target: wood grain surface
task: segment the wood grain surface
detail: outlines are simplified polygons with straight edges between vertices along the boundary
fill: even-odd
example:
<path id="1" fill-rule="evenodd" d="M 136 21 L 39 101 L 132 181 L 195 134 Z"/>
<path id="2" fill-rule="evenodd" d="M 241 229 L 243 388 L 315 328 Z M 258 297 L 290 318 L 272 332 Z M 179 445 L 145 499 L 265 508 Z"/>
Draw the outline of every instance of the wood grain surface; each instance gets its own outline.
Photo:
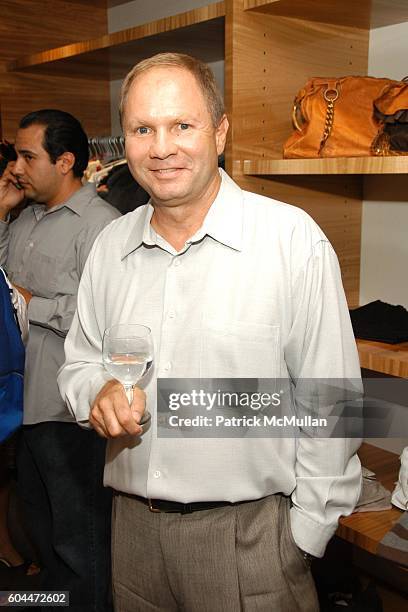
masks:
<path id="1" fill-rule="evenodd" d="M 14 141 L 19 119 L 26 113 L 41 108 L 58 108 L 71 112 L 82 121 L 86 130 L 93 135 L 110 133 L 110 94 L 108 81 L 97 86 L 93 83 L 64 76 L 56 78 L 49 74 L 37 75 L 15 73 L 11 74 L 6 71 L 6 64 L 17 57 L 30 53 L 36 53 L 46 49 L 107 34 L 107 17 L 106 8 L 98 1 L 94 5 L 69 2 L 61 0 L 3 0 L 1 8 L 0 31 L 0 93 L 2 128 L 4 138 Z"/>
<path id="2" fill-rule="evenodd" d="M 92 6 L 57 0 L 2 0 L 1 5 L 0 34 L 0 64 L 10 61 L 20 56 L 71 43 L 85 40 L 106 34 L 107 30 L 107 16 L 106 9 L 98 5 Z"/>
<path id="3" fill-rule="evenodd" d="M 390 510 L 375 512 L 356 513 L 340 519 L 340 523 L 336 533 L 345 540 L 371 553 L 375 554 L 379 543 L 385 535 L 398 521 L 404 512 L 392 506 Z M 361 461 L 362 465 L 373 471 L 383 486 L 391 491 L 398 476 L 400 464 L 398 455 L 369 444 L 363 443 L 358 453 Z"/>
<path id="4" fill-rule="evenodd" d="M 356 339 L 361 367 L 366 368 L 387 374 L 404 378 L 408 378 L 408 342 L 397 344 L 390 344 L 366 340 Z"/>
<path id="5" fill-rule="evenodd" d="M 225 6 L 223 1 L 213 4 L 102 36 L 20 57 L 10 62 L 7 67 L 9 71 L 25 71 L 100 79 L 114 79 L 123 78 L 133 65 L 141 59 L 162 51 L 178 51 L 196 55 L 208 62 L 224 58 L 224 26 Z"/>
<path id="6" fill-rule="evenodd" d="M 408 174 L 408 155 L 403 156 L 371 157 L 353 157 L 310 159 L 268 159 L 244 160 L 243 165 L 243 170 L 245 174 L 260 175 L 309 175 L 332 174 L 354 174 L 358 175 L 367 174 Z"/>

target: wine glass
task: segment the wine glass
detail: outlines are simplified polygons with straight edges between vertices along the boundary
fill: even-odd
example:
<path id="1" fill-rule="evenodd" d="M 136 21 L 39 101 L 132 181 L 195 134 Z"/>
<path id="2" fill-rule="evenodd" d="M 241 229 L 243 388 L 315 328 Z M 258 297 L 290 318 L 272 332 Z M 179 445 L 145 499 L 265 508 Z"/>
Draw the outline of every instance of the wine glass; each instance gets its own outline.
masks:
<path id="1" fill-rule="evenodd" d="M 146 326 L 138 324 L 118 324 L 110 327 L 105 330 L 103 340 L 103 361 L 105 369 L 116 379 L 123 385 L 130 405 L 133 399 L 133 386 L 147 373 L 151 366 L 153 361 L 153 342 L 151 330 Z M 146 424 L 150 419 L 152 415 L 146 410 L 140 422 L 140 425 Z"/>

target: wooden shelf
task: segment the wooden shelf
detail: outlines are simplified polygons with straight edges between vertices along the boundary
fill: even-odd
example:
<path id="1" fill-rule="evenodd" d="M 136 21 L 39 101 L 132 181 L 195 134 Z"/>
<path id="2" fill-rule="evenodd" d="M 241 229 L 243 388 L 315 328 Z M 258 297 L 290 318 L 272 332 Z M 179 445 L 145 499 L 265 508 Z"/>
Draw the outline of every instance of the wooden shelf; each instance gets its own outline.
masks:
<path id="1" fill-rule="evenodd" d="M 357 2 L 353 0 L 324 0 L 267 0 L 244 0 L 244 9 L 280 16 L 332 24 L 369 29 L 391 25 L 408 21 L 408 3 L 404 0 L 361 0 Z"/>
<path id="2" fill-rule="evenodd" d="M 19 71 L 66 76 L 72 76 L 90 79 L 122 79 L 133 65 L 141 59 L 162 51 L 176 51 L 194 54 L 207 62 L 224 59 L 224 33 L 225 3 L 222 1 L 124 30 L 93 39 L 76 43 L 18 58 L 7 65 L 7 70 L 11 72 Z"/>
<path id="3" fill-rule="evenodd" d="M 243 160 L 243 171 L 245 175 L 261 176 L 272 175 L 328 175 L 333 174 L 338 175 L 351 174 L 355 175 L 376 174 L 404 174 L 408 173 L 408 155 L 404 156 L 377 157 L 333 158 L 299 159 L 270 159 L 262 158 L 254 160 Z"/>

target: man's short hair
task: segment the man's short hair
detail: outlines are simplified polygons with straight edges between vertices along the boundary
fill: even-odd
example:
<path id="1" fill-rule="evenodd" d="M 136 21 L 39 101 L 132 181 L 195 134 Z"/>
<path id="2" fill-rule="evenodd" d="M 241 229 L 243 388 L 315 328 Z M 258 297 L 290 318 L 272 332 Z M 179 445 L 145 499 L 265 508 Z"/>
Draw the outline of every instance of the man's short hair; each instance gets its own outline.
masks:
<path id="1" fill-rule="evenodd" d="M 205 63 L 198 59 L 186 54 L 165 52 L 157 54 L 149 58 L 143 60 L 136 64 L 127 75 L 122 85 L 119 109 L 120 119 L 122 127 L 125 107 L 128 94 L 133 81 L 142 73 L 155 67 L 166 66 L 176 67 L 188 70 L 195 78 L 206 100 L 214 127 L 218 126 L 224 114 L 224 103 L 213 73 L 210 67 Z"/>
<path id="2" fill-rule="evenodd" d="M 70 114 L 64 111 L 53 109 L 42 109 L 30 113 L 24 116 L 19 123 L 19 129 L 25 129 L 32 125 L 40 125 L 45 127 L 42 146 L 49 155 L 51 162 L 55 164 L 57 160 L 63 153 L 68 152 L 72 153 L 76 159 L 72 169 L 75 177 L 81 178 L 88 164 L 89 158 L 89 149 L 87 136 L 80 122 Z"/>

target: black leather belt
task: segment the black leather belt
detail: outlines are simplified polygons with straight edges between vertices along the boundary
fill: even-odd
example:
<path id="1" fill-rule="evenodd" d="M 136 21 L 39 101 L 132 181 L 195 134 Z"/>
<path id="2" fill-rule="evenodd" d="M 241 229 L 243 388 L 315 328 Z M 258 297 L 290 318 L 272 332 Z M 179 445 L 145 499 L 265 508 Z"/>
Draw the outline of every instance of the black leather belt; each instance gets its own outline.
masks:
<path id="1" fill-rule="evenodd" d="M 131 496 L 147 506 L 151 512 L 178 513 L 184 514 L 211 509 L 227 506 L 232 506 L 243 502 L 234 503 L 225 501 L 213 501 L 203 502 L 181 503 L 173 501 L 155 499 L 147 499 L 136 495 Z"/>

